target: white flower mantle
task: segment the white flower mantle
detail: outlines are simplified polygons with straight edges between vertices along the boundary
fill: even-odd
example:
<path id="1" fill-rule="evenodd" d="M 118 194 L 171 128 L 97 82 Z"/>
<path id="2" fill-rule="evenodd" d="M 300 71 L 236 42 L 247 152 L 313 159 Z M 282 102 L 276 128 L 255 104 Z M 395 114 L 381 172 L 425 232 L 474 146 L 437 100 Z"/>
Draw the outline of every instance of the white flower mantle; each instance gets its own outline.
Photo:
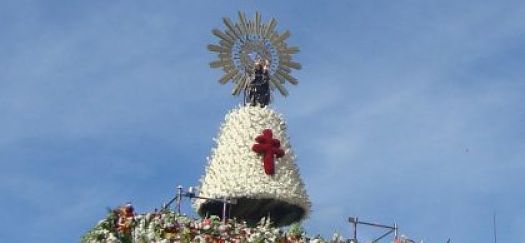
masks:
<path id="1" fill-rule="evenodd" d="M 304 209 L 307 214 L 310 210 L 311 204 L 300 176 L 298 168 L 295 163 L 295 157 L 286 134 L 286 125 L 281 115 L 267 106 L 263 108 L 255 106 L 241 106 L 232 110 L 227 114 L 216 139 L 216 147 L 212 150 L 204 175 L 201 179 L 200 195 L 205 197 L 218 198 L 238 198 L 243 197 L 255 199 L 277 199 Z M 265 175 L 261 156 L 251 150 L 256 138 L 265 129 L 271 129 L 274 137 L 281 141 L 281 148 L 286 152 L 283 157 L 275 160 L 275 175 Z M 203 204 L 204 200 L 196 200 L 195 205 L 197 209 Z"/>

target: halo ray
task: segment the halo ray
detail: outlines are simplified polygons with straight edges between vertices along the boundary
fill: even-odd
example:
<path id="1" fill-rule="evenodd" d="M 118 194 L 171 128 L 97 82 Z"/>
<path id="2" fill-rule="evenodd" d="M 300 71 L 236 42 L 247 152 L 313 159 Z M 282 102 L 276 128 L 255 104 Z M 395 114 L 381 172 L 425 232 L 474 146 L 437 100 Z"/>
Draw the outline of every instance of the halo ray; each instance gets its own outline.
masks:
<path id="1" fill-rule="evenodd" d="M 298 85 L 298 80 L 291 75 L 292 69 L 301 69 L 301 64 L 292 60 L 292 55 L 299 52 L 299 48 L 294 46 L 288 47 L 285 41 L 292 35 L 288 29 L 281 32 L 276 31 L 277 21 L 274 17 L 267 22 L 263 23 L 261 13 L 256 11 L 253 19 L 247 19 L 244 12 L 238 11 L 238 19 L 236 23 L 226 16 L 222 18 L 224 24 L 226 28 L 223 30 L 213 29 L 212 34 L 219 38 L 218 44 L 211 44 L 207 46 L 208 50 L 217 53 L 219 58 L 209 63 L 211 68 L 222 68 L 224 72 L 223 76 L 219 78 L 219 83 L 224 84 L 232 80 L 233 85 L 232 94 L 237 95 L 243 90 L 253 77 L 250 76 L 256 59 L 263 59 L 269 62 L 268 67 L 271 91 L 277 89 L 283 96 L 287 96 L 288 92 L 285 87 L 286 81 L 294 85 Z"/>

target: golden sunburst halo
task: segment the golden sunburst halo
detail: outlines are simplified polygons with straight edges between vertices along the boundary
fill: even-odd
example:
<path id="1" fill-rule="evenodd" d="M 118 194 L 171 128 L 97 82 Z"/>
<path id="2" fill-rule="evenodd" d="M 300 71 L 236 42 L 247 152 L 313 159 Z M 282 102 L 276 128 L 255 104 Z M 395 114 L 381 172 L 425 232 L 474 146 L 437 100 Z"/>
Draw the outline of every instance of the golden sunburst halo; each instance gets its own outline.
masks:
<path id="1" fill-rule="evenodd" d="M 292 55 L 300 51 L 298 47 L 289 47 L 285 41 L 292 34 L 287 30 L 279 34 L 275 29 L 277 21 L 273 18 L 266 23 L 261 23 L 261 14 L 257 11 L 254 19 L 246 19 L 245 14 L 239 10 L 237 23 L 233 23 L 228 17 L 224 17 L 223 21 L 226 27 L 225 32 L 213 28 L 212 33 L 219 38 L 219 44 L 208 44 L 208 50 L 217 53 L 219 59 L 210 63 L 210 68 L 222 68 L 225 74 L 219 79 L 219 83 L 226 84 L 231 80 L 234 85 L 232 92 L 233 95 L 238 95 L 249 81 L 249 74 L 248 70 L 252 70 L 256 58 L 261 58 L 269 61 L 270 87 L 273 89 L 277 88 L 283 96 L 287 96 L 288 92 L 284 86 L 286 80 L 295 86 L 299 81 L 291 75 L 292 69 L 301 69 L 301 64 L 292 60 Z"/>

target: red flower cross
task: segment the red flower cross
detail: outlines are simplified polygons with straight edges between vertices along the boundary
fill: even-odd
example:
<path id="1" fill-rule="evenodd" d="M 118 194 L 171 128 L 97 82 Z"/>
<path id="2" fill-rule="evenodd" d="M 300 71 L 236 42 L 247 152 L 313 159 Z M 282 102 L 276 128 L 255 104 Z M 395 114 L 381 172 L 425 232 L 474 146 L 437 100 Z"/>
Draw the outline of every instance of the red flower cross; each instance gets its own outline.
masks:
<path id="1" fill-rule="evenodd" d="M 284 151 L 280 147 L 280 142 L 278 139 L 274 139 L 271 129 L 266 129 L 262 131 L 262 135 L 257 136 L 255 139 L 257 143 L 252 146 L 253 151 L 259 154 L 263 154 L 263 158 L 262 158 L 264 166 L 265 173 L 268 175 L 274 175 L 274 157 L 280 158 L 285 155 Z"/>

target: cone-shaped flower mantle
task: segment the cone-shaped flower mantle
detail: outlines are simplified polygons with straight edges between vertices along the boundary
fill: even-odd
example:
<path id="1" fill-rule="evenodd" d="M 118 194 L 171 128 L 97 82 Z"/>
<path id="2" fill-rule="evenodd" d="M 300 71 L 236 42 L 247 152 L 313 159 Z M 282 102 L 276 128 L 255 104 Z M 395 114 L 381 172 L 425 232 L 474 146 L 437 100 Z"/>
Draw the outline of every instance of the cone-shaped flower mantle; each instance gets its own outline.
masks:
<path id="1" fill-rule="evenodd" d="M 301 220 L 307 215 L 310 209 L 310 203 L 295 163 L 295 157 L 286 134 L 286 125 L 281 116 L 267 106 L 263 108 L 256 106 L 243 106 L 233 110 L 227 115 L 216 140 L 217 145 L 212 151 L 205 174 L 201 180 L 201 187 L 200 196 L 204 197 L 221 199 L 225 198 L 236 199 L 237 203 L 232 205 L 228 210 L 231 218 L 245 220 L 249 223 L 256 223 L 263 217 L 269 217 L 275 225 L 280 226 L 287 225 Z M 201 216 L 210 215 L 221 215 L 223 207 L 222 203 L 209 200 L 198 199 L 195 203 L 198 212 Z"/>

